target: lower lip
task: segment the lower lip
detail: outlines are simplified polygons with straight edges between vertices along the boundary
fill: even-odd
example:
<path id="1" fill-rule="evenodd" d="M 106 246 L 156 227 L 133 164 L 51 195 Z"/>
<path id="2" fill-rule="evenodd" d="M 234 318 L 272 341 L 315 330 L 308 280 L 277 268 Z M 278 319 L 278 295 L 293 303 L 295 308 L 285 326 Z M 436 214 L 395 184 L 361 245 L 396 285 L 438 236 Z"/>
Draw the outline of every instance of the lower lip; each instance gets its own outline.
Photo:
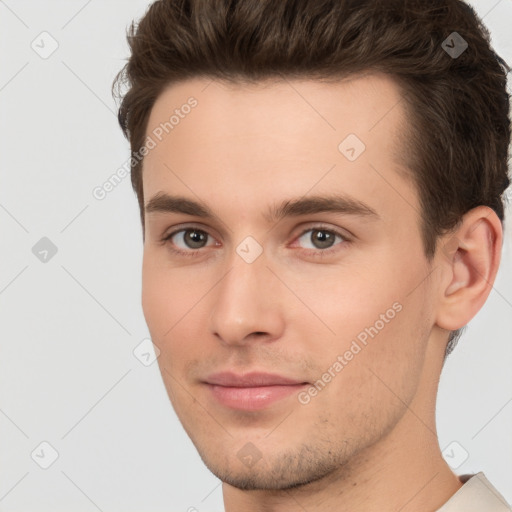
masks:
<path id="1" fill-rule="evenodd" d="M 224 406 L 235 409 L 252 411 L 262 409 L 281 399 L 297 393 L 308 384 L 284 385 L 276 385 L 256 387 L 227 387 L 218 385 L 206 384 L 215 398 Z"/>

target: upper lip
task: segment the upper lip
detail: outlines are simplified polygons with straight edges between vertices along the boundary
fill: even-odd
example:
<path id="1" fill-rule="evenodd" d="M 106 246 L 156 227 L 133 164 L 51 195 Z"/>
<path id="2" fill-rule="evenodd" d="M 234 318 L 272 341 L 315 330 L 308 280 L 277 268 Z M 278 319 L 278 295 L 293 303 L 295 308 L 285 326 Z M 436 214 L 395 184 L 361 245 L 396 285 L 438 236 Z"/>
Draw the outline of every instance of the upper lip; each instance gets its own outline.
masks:
<path id="1" fill-rule="evenodd" d="M 206 383 L 229 387 L 253 387 L 277 385 L 291 385 L 304 384 L 304 381 L 289 378 L 275 374 L 260 372 L 253 372 L 240 375 L 230 372 L 219 372 L 208 376 L 205 380 Z"/>

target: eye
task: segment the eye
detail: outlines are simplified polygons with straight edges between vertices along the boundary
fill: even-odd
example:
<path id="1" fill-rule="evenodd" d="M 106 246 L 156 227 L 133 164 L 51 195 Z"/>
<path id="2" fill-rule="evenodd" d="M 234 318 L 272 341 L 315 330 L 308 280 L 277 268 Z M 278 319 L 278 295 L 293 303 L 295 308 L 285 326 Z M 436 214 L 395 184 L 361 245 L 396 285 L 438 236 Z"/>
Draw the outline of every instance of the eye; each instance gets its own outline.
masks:
<path id="1" fill-rule="evenodd" d="M 348 241 L 345 237 L 339 233 L 331 229 L 327 229 L 322 227 L 316 227 L 305 230 L 298 238 L 299 246 L 306 249 L 323 250 L 330 249 L 341 242 Z"/>
<path id="2" fill-rule="evenodd" d="M 177 248 L 178 252 L 190 252 L 190 250 L 197 250 L 205 247 L 209 245 L 214 245 L 214 239 L 205 231 L 195 228 L 188 228 L 175 231 L 171 233 L 164 238 L 164 241 L 169 242 Z M 209 243 L 209 238 L 212 241 Z"/>

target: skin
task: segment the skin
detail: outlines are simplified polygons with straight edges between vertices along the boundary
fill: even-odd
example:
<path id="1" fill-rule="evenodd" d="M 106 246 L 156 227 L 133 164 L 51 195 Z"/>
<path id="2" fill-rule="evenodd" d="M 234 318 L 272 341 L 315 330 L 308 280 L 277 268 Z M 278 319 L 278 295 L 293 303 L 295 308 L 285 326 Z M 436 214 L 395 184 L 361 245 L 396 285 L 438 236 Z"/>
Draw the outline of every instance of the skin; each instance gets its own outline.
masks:
<path id="1" fill-rule="evenodd" d="M 401 134 L 408 131 L 399 88 L 384 75 L 365 75 L 329 84 L 307 79 L 236 85 L 198 78 L 170 86 L 158 97 L 149 119 L 147 135 L 193 95 L 199 104 L 145 156 L 143 179 L 145 205 L 159 192 L 184 197 L 207 206 L 215 216 L 209 219 L 189 213 L 158 211 L 145 213 L 142 308 L 154 343 L 160 350 L 159 365 L 170 400 L 182 424 L 208 468 L 222 481 L 225 511 L 347 511 L 370 510 L 412 512 L 437 510 L 463 485 L 442 458 L 435 426 L 435 399 L 449 331 L 464 326 L 484 304 L 499 267 L 502 233 L 500 221 L 490 208 L 478 207 L 466 214 L 457 230 L 441 238 L 433 261 L 426 260 L 421 239 L 418 193 L 399 159 Z M 216 402 L 202 381 L 213 372 L 231 370 L 237 373 L 267 371 L 314 384 L 368 327 L 397 302 L 402 309 L 305 405 L 293 394 L 259 411 L 235 411 Z M 341 194 L 366 203 L 378 216 L 321 212 L 270 220 L 266 212 L 288 199 Z M 350 132 L 363 141 L 367 149 L 352 163 L 337 148 Z M 205 231 L 206 246 L 190 250 L 182 232 L 162 243 L 164 236 L 185 227 Z M 253 263 L 247 263 L 235 250 L 248 235 L 254 238 L 264 251 Z M 335 238 L 329 252 L 313 243 L 311 229 L 320 227 L 346 236 Z M 236 454 L 251 442 L 261 458 L 250 467 Z M 172 249 L 188 252 L 193 256 L 174 253 Z"/>

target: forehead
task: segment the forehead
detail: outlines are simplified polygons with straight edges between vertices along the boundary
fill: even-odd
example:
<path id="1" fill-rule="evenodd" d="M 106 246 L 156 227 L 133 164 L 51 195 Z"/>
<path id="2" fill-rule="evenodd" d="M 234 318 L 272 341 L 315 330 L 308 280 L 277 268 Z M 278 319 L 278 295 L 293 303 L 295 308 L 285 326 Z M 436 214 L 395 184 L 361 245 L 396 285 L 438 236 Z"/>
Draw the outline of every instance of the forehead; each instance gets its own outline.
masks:
<path id="1" fill-rule="evenodd" d="M 188 135 L 184 120 L 188 117 L 196 120 L 199 116 L 204 129 L 195 135 L 202 138 L 208 129 L 208 139 L 223 139 L 225 134 L 260 135 L 265 132 L 274 134 L 280 130 L 285 136 L 294 125 L 298 130 L 307 123 L 312 138 L 326 134 L 339 136 L 350 131 L 362 135 L 372 131 L 379 125 L 385 131 L 395 127 L 403 118 L 403 94 L 397 83 L 390 77 L 384 74 L 367 74 L 352 76 L 328 83 L 309 79 L 297 80 L 284 79 L 280 80 L 273 79 L 250 84 L 244 83 L 228 83 L 206 78 L 197 78 L 170 85 L 160 94 L 152 108 L 147 128 L 147 134 L 160 125 L 169 121 L 175 112 L 174 118 L 166 131 L 174 133 L 173 139 L 178 142 L 180 133 Z M 197 105 L 189 110 L 186 103 L 194 101 Z"/>
<path id="2" fill-rule="evenodd" d="M 269 193 L 279 199 L 304 195 L 313 188 L 320 193 L 342 188 L 343 192 L 376 195 L 376 203 L 396 200 L 397 188 L 414 200 L 402 176 L 404 170 L 400 156 L 400 141 L 405 123 L 404 102 L 400 88 L 390 77 L 381 74 L 357 76 L 331 83 L 312 80 L 277 80 L 248 84 L 229 84 L 205 78 L 192 79 L 168 87 L 158 98 L 151 112 L 145 134 L 157 143 L 145 158 L 143 176 L 145 202 L 158 191 L 167 189 L 190 195 L 191 191 L 200 197 L 216 197 L 221 202 L 227 197 L 239 199 L 248 208 L 254 202 L 261 202 L 261 194 L 270 199 Z"/>

